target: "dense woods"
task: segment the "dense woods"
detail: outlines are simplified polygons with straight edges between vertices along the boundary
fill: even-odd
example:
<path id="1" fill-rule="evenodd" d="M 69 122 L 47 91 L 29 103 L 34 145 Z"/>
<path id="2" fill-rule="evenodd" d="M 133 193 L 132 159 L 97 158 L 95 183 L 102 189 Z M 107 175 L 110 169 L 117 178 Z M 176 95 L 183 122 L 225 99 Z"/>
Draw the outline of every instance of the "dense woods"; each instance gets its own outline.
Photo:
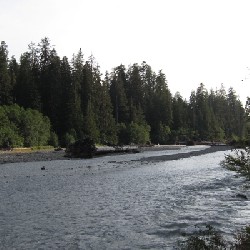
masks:
<path id="1" fill-rule="evenodd" d="M 119 65 L 110 72 L 102 75 L 98 64 L 93 56 L 85 59 L 81 48 L 70 61 L 67 57 L 60 58 L 48 38 L 44 38 L 38 45 L 31 43 L 28 47 L 28 51 L 21 55 L 19 62 L 13 57 L 9 58 L 7 44 L 1 41 L 0 54 L 0 144 L 1 148 L 7 144 L 14 146 L 26 146 L 51 144 L 64 146 L 78 139 L 91 138 L 97 143 L 104 144 L 134 144 L 158 143 L 162 144 L 192 141 L 229 141 L 241 139 L 247 139 L 247 125 L 246 120 L 247 112 L 232 88 L 225 90 L 222 84 L 219 89 L 208 91 L 202 82 L 190 95 L 190 99 L 185 101 L 179 92 L 173 95 L 168 87 L 166 75 L 162 71 L 156 72 L 145 62 L 132 64 L 127 68 L 123 65 Z"/>

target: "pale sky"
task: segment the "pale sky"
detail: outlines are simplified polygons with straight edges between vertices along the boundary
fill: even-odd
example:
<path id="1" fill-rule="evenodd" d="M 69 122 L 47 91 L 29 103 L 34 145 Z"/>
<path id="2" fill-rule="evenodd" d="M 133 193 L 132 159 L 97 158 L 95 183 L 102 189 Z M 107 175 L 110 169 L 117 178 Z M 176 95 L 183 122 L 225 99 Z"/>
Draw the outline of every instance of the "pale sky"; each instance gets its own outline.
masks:
<path id="1" fill-rule="evenodd" d="M 9 47 L 9 57 L 14 55 L 19 62 L 20 54 L 27 51 L 29 42 L 39 43 L 44 36 L 49 37 L 60 57 L 67 56 L 71 61 L 73 53 L 77 53 L 80 47 L 86 59 L 93 54 L 101 68 L 102 73 L 122 64 L 126 66 L 136 63 L 140 64 L 145 60 L 156 73 L 162 69 L 166 76 L 171 93 L 180 92 L 183 97 L 188 99 L 192 90 L 196 90 L 200 83 L 204 83 L 207 89 L 213 88 L 215 90 L 223 83 L 226 89 L 232 86 L 244 104 L 247 96 L 250 96 L 250 0 L 244 0 L 69 0 L 0 0 L 0 41 L 4 40 Z"/>

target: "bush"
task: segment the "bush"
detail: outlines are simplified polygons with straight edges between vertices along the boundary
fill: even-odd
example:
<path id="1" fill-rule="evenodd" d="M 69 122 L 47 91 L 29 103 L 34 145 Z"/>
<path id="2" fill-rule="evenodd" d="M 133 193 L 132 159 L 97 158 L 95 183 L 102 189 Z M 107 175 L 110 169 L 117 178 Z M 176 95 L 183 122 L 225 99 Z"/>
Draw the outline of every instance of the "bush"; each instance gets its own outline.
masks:
<path id="1" fill-rule="evenodd" d="M 20 132 L 24 139 L 24 146 L 28 147 L 35 146 L 40 146 L 47 145 L 49 141 L 50 137 L 50 122 L 48 118 L 49 117 L 44 116 L 39 112 L 35 110 L 30 109 L 26 109 L 28 110 L 23 111 L 23 115 L 21 127 Z"/>
<path id="2" fill-rule="evenodd" d="M 233 152 L 233 154 L 230 154 L 225 156 L 225 160 L 221 162 L 221 165 L 227 169 L 241 174 L 246 177 L 250 180 L 250 148 L 247 148 L 243 149 L 235 149 Z"/>
<path id="3" fill-rule="evenodd" d="M 123 123 L 118 124 L 118 133 L 119 143 L 122 144 L 132 144 L 130 143 L 137 144 L 145 144 L 149 142 L 150 140 L 150 126 L 146 124 L 139 124 L 131 122 L 131 123 L 127 125 L 127 126 Z"/>
<path id="4" fill-rule="evenodd" d="M 59 145 L 58 137 L 55 132 L 51 132 L 50 134 L 49 145 L 53 146 L 54 147 L 58 147 Z"/>
<path id="5" fill-rule="evenodd" d="M 15 147 L 22 147 L 24 142 L 24 139 L 20 136 L 16 130 L 11 128 L 12 127 L 0 127 L 0 147 L 4 148 Z"/>
<path id="6" fill-rule="evenodd" d="M 181 248 L 181 249 L 192 250 L 213 250 L 226 249 L 226 245 L 225 241 L 221 235 L 211 226 L 210 225 L 206 225 L 206 229 L 204 230 L 200 230 L 194 235 L 190 236 L 186 242 L 185 242 Z"/>
<path id="7" fill-rule="evenodd" d="M 68 132 L 63 136 L 61 143 L 62 146 L 66 146 L 66 147 L 71 144 L 75 142 L 76 140 L 76 135 L 75 131 L 71 131 L 71 132 L 72 133 Z"/>
<path id="8" fill-rule="evenodd" d="M 50 122 L 48 118 L 44 116 L 39 112 L 35 110 L 29 109 L 25 110 L 25 109 L 15 104 L 10 106 L 0 106 L 0 147 L 4 147 L 7 143 L 8 144 L 13 147 L 20 146 L 27 146 L 25 147 L 47 145 L 50 137 Z"/>
<path id="9" fill-rule="evenodd" d="M 241 250 L 250 249 L 250 226 L 248 226 L 246 227 L 237 234 L 236 238 L 236 242 L 234 243 L 232 248 L 230 249 L 234 249 Z"/>
<path id="10" fill-rule="evenodd" d="M 129 139 L 130 144 L 131 143 L 137 144 L 141 144 L 143 145 L 150 141 L 150 133 L 149 135 L 150 130 L 150 126 L 146 125 L 141 125 L 131 122 L 127 127 Z"/>
<path id="11" fill-rule="evenodd" d="M 222 235 L 211 226 L 207 225 L 205 230 L 200 230 L 193 235 L 192 235 L 183 243 L 179 243 L 180 248 L 179 246 L 177 249 L 188 250 L 220 250 L 224 249 L 239 250 L 243 250 L 250 249 L 250 227 L 248 226 L 244 228 L 238 233 L 236 234 L 234 242 L 226 242 Z"/>

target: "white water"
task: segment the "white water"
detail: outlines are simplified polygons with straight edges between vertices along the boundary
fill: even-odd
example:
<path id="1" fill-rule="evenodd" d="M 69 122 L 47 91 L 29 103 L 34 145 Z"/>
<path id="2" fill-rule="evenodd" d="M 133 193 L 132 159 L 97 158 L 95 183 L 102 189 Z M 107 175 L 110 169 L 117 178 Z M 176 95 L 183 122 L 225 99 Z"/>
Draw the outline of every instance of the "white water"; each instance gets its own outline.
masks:
<path id="1" fill-rule="evenodd" d="M 173 249 L 178 240 L 183 240 L 183 234 L 188 234 L 196 230 L 195 226 L 211 225 L 229 237 L 236 230 L 250 223 L 250 205 L 248 201 L 236 197 L 237 193 L 243 193 L 250 197 L 250 192 L 242 189 L 244 178 L 235 178 L 235 174 L 224 169 L 219 164 L 224 158 L 225 151 L 180 160 L 154 163 L 139 160 L 140 158 L 155 155 L 179 153 L 181 151 L 157 151 L 137 154 L 110 156 L 87 160 L 72 160 L 10 164 L 0 165 L 0 249 L 7 249 L 169 249 Z M 196 147 L 183 148 L 181 152 L 201 149 Z M 41 166 L 45 166 L 46 170 L 42 171 Z"/>

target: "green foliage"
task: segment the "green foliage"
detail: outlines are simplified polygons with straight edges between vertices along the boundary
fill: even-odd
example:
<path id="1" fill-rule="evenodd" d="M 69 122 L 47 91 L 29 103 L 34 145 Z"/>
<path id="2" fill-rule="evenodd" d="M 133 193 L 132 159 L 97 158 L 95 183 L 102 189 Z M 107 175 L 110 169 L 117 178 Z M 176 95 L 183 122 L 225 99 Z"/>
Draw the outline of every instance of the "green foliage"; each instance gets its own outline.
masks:
<path id="1" fill-rule="evenodd" d="M 45 146 L 34 146 L 30 148 L 32 151 L 41 150 L 50 150 L 54 149 L 54 147 L 49 145 Z"/>
<path id="2" fill-rule="evenodd" d="M 73 131 L 69 132 L 68 132 L 64 135 L 62 140 L 61 143 L 62 146 L 66 146 L 66 147 L 71 144 L 75 142 L 76 140 L 76 133 L 73 133 L 76 131 L 72 132 Z"/>
<path id="3" fill-rule="evenodd" d="M 24 140 L 18 133 L 16 130 L 9 127 L 0 127 L 0 147 L 4 147 L 3 148 L 11 146 L 12 147 L 19 147 L 23 146 Z"/>
<path id="4" fill-rule="evenodd" d="M 24 146 L 29 147 L 37 145 L 38 146 L 47 145 L 50 137 L 50 122 L 48 118 L 44 116 L 39 112 L 35 110 L 27 109 L 24 113 L 24 115 L 22 121 L 21 128 L 20 132 L 24 139 Z"/>
<path id="5" fill-rule="evenodd" d="M 189 237 L 187 241 L 185 242 L 181 248 L 181 249 L 186 250 L 222 250 L 222 249 L 226 250 L 226 243 L 222 236 L 211 226 L 210 225 L 206 225 L 206 229 L 204 230 L 200 230 L 193 235 Z"/>
<path id="6" fill-rule="evenodd" d="M 139 144 L 145 144 L 150 141 L 150 133 L 149 135 L 150 130 L 150 126 L 145 124 L 141 125 L 143 124 L 140 125 L 136 123 L 131 122 L 127 127 L 128 132 L 129 140 L 130 143 Z"/>
<path id="7" fill-rule="evenodd" d="M 22 108 L 17 105 L 12 105 L 10 106 L 0 106 L 0 128 L 1 134 L 0 139 L 0 146 L 4 146 L 7 143 L 14 147 L 18 146 L 22 146 L 29 147 L 34 146 L 47 145 L 50 137 L 50 122 L 48 118 L 44 116 L 39 112 L 35 110 L 27 109 Z"/>
<path id="8" fill-rule="evenodd" d="M 188 238 L 184 243 L 179 243 L 177 249 L 188 250 L 224 250 L 228 249 L 233 250 L 245 250 L 250 249 L 250 227 L 248 226 L 242 229 L 241 231 L 236 234 L 234 242 L 227 242 L 223 236 L 216 230 L 211 226 L 210 225 L 206 225 L 206 229 L 204 230 L 200 230 L 189 237 Z"/>
<path id="9" fill-rule="evenodd" d="M 169 140 L 170 133 L 171 131 L 169 126 L 165 125 L 164 126 L 161 122 L 159 126 L 158 143 L 161 144 L 167 144 Z"/>
<path id="10" fill-rule="evenodd" d="M 89 103 L 88 106 L 87 113 L 85 117 L 83 125 L 84 125 L 84 133 L 85 137 L 89 138 L 96 142 L 99 142 L 100 135 L 100 131 L 98 129 L 96 122 L 96 117 L 94 111 L 93 111 L 91 103 Z"/>
<path id="11" fill-rule="evenodd" d="M 238 233 L 235 238 L 235 242 L 232 247 L 232 249 L 241 250 L 250 249 L 250 226 L 247 226 Z"/>
<path id="12" fill-rule="evenodd" d="M 13 89 L 13 86 L 11 86 L 11 79 L 8 70 L 8 53 L 7 44 L 3 41 L 1 41 L 0 50 L 0 105 L 7 105 L 12 103 L 13 99 L 12 93 Z"/>
<path id="13" fill-rule="evenodd" d="M 150 141 L 163 144 L 176 142 L 183 140 L 202 141 L 206 140 L 215 141 L 231 141 L 236 138 L 240 140 L 244 139 L 249 142 L 250 135 L 249 114 L 249 99 L 244 109 L 235 92 L 231 87 L 227 93 L 222 85 L 219 90 L 207 92 L 204 84 L 200 84 L 196 91 L 192 92 L 189 101 L 184 100 L 178 91 L 173 97 L 169 89 L 166 76 L 161 70 L 156 74 L 145 61 L 141 65 L 134 63 L 126 69 L 124 64 L 114 68 L 110 74 L 106 73 L 103 80 L 99 66 L 92 54 L 85 62 L 81 48 L 69 64 L 67 57 L 60 58 L 47 37 L 44 37 L 38 45 L 31 43 L 28 47 L 28 51 L 22 54 L 19 64 L 13 56 L 9 61 L 6 42 L 1 42 L 0 51 L 0 105 L 9 105 L 14 102 L 25 109 L 29 108 L 37 110 L 50 119 L 52 129 L 58 137 L 62 145 L 68 141 L 90 137 L 103 144 L 130 143 Z M 1 132 L 14 138 L 16 133 L 24 137 L 23 145 L 42 144 L 47 140 L 48 125 L 46 127 L 45 138 L 39 137 L 32 127 L 30 132 L 33 139 L 30 138 L 27 126 L 22 124 L 21 120 L 26 119 L 24 124 L 30 123 L 30 118 L 22 118 L 15 116 L 17 120 L 11 120 L 10 128 L 12 132 Z M 148 138 L 148 129 L 144 124 L 150 125 L 150 138 Z M 18 144 L 23 143 L 16 138 L 11 141 Z M 71 139 L 65 141 L 65 136 L 68 132 Z M 55 137 L 49 141 L 53 144 L 57 144 Z M 70 129 L 76 132 L 72 139 Z M 122 126 L 116 125 L 122 123 L 126 124 L 126 129 Z M 36 118 L 35 114 L 27 114 L 28 117 L 34 116 Z M 34 126 L 39 128 L 39 123 Z M 38 121 L 42 119 L 37 116 Z"/>
<path id="14" fill-rule="evenodd" d="M 58 147 L 59 146 L 59 142 L 58 137 L 55 132 L 51 131 L 49 141 L 49 145 L 53 146 L 54 147 Z"/>
<path id="15" fill-rule="evenodd" d="M 247 149 L 235 149 L 233 152 L 233 154 L 230 154 L 225 156 L 225 160 L 221 162 L 221 165 L 227 169 L 241 174 L 250 180 L 250 148 L 245 148 Z"/>
<path id="16" fill-rule="evenodd" d="M 129 138 L 129 134 L 126 126 L 124 123 L 119 123 L 118 125 L 117 123 L 117 128 L 118 138 L 119 144 L 126 145 L 128 145 L 130 142 Z"/>
<path id="17" fill-rule="evenodd" d="M 6 109 L 6 106 L 0 106 L 0 147 L 4 147 L 11 146 L 13 147 L 18 146 L 23 146 L 24 140 L 20 135 L 18 132 L 18 128 L 16 123 L 15 125 L 14 119 L 16 118 L 15 115 L 9 113 L 10 116 L 13 115 L 12 120 L 11 122 L 11 119 L 8 119 L 12 117 L 8 117 L 8 109 Z"/>
<path id="18" fill-rule="evenodd" d="M 150 126 L 146 124 L 139 124 L 131 122 L 131 123 L 127 125 L 127 126 L 123 123 L 118 124 L 118 134 L 119 142 L 122 144 L 145 144 L 150 141 Z"/>

